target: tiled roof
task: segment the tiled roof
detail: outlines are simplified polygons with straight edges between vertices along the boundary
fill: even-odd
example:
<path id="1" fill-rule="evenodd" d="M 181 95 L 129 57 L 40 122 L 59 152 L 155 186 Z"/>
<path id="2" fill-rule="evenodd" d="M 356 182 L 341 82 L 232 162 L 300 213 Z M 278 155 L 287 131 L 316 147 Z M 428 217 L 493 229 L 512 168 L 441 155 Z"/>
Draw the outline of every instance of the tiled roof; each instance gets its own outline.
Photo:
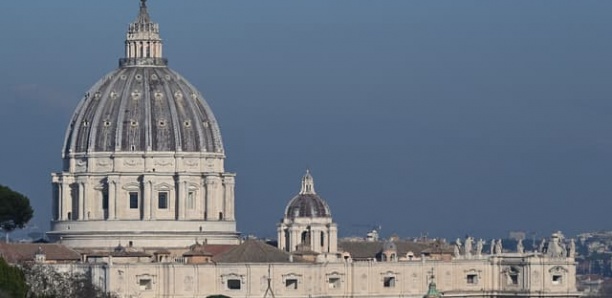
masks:
<path id="1" fill-rule="evenodd" d="M 222 254 L 213 258 L 214 261 L 220 263 L 278 263 L 291 262 L 291 255 L 286 252 L 269 245 L 262 241 L 258 240 L 246 240 L 245 242 Z M 301 261 L 301 258 L 296 258 L 292 261 Z"/>
<path id="2" fill-rule="evenodd" d="M 31 261 L 35 259 L 35 255 L 40 251 L 45 254 L 46 260 L 51 261 L 58 261 L 62 262 L 71 261 L 78 261 L 82 258 L 78 252 L 60 244 L 30 243 L 0 243 L 0 254 L 8 263 L 15 263 L 23 261 Z"/>
<path id="3" fill-rule="evenodd" d="M 374 242 L 362 241 L 340 241 L 338 244 L 338 250 L 341 251 L 348 252 L 353 259 L 371 259 L 378 258 L 379 253 L 383 251 L 385 242 L 381 241 Z M 397 248 L 397 252 L 398 256 L 404 256 L 409 252 L 413 252 L 416 256 L 420 255 L 422 251 L 431 247 L 431 244 L 420 243 L 409 241 L 395 241 L 394 244 Z"/>

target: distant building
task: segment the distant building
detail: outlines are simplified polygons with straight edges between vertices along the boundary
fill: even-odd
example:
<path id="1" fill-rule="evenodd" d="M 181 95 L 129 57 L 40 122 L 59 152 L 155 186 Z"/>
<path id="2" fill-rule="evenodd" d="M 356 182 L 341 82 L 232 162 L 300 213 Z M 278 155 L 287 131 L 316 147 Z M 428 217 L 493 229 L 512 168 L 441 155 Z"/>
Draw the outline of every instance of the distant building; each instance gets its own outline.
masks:
<path id="1" fill-rule="evenodd" d="M 520 240 L 525 240 L 526 238 L 526 232 L 520 231 L 513 231 L 509 232 L 509 239 L 512 239 L 517 241 Z"/>
<path id="2" fill-rule="evenodd" d="M 363 241 L 338 241 L 338 228 L 327 203 L 315 192 L 313 175 L 307 171 L 302 180 L 301 190 L 287 205 L 283 219 L 277 226 L 278 248 L 254 239 L 240 241 L 234 215 L 234 175 L 224 170 L 225 154 L 218 125 L 212 112 L 200 93 L 181 76 L 167 67 L 158 25 L 150 19 L 145 0 L 141 0 L 139 17 L 129 26 L 125 48 L 125 58 L 121 59 L 119 68 L 98 81 L 79 104 L 68 126 L 62 156 L 64 164 L 61 172 L 53 174 L 53 214 L 52 229 L 47 235 L 57 243 L 37 247 L 0 246 L 0 252 L 10 260 L 29 258 L 45 263 L 68 262 L 89 270 L 93 281 L 105 290 L 117 293 L 121 297 L 204 297 L 217 294 L 238 297 L 388 297 L 577 297 L 573 242 L 567 243 L 559 233 L 554 235 L 536 251 L 526 251 L 517 245 L 516 253 L 503 248 L 500 240 L 489 253 L 483 251 L 483 241 L 469 237 L 452 245 L 439 241 L 403 241 L 397 237 L 382 241 L 374 231 Z"/>

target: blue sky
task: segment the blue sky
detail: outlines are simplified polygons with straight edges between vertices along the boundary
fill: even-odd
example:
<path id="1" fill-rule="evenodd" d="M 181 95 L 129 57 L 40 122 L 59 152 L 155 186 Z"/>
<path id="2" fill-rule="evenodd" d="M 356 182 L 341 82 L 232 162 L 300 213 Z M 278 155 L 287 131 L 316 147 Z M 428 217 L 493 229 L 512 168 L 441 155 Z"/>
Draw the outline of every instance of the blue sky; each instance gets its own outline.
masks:
<path id="1" fill-rule="evenodd" d="M 227 154 L 226 170 L 238 173 L 236 191 L 238 226 L 241 232 L 271 237 L 288 201 L 299 191 L 301 177 L 306 168 L 312 169 L 318 193 L 328 201 L 343 236 L 364 234 L 370 226 L 381 225 L 384 235 L 417 236 L 423 232 L 433 236 L 455 237 L 469 234 L 478 237 L 504 236 L 510 230 L 527 230 L 543 235 L 558 229 L 570 234 L 591 230 L 610 229 L 609 211 L 612 207 L 612 84 L 612 24 L 611 1 L 253 1 L 150 0 L 150 15 L 160 24 L 169 64 L 203 92 L 220 123 Z M 60 152 L 67 123 L 82 94 L 103 75 L 115 68 L 122 54 L 126 27 L 137 15 L 138 0 L 58 1 L 33 0 L 0 2 L 0 137 L 0 182 L 28 195 L 35 208 L 34 224 L 47 229 L 51 203 L 50 173 L 61 168 Z"/>

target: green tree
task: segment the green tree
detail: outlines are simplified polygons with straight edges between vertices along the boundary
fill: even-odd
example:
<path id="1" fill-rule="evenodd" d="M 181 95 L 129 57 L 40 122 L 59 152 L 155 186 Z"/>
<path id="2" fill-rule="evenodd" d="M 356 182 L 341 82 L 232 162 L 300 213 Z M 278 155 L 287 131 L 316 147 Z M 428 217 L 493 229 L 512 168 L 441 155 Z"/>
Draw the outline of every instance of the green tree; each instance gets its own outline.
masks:
<path id="1" fill-rule="evenodd" d="M 0 298 L 8 297 L 25 297 L 27 291 L 27 287 L 25 281 L 24 273 L 17 267 L 8 265 L 3 258 L 0 258 Z"/>
<path id="2" fill-rule="evenodd" d="M 8 234 L 18 228 L 23 228 L 33 216 L 33 210 L 27 197 L 5 186 L 0 185 L 0 227 L 6 234 L 6 238 L 8 243 Z"/>

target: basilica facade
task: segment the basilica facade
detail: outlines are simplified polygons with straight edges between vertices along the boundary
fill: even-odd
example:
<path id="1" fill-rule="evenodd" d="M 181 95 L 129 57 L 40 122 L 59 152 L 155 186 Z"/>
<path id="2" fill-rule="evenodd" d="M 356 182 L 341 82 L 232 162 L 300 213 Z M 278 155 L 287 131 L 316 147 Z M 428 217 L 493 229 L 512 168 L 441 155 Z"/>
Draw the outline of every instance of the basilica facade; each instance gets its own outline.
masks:
<path id="1" fill-rule="evenodd" d="M 212 111 L 198 90 L 179 74 L 168 67 L 168 62 L 164 57 L 159 25 L 151 20 L 145 0 L 141 0 L 138 18 L 128 26 L 124 58 L 120 59 L 118 68 L 106 75 L 89 90 L 77 107 L 67 128 L 62 156 L 62 171 L 53 174 L 53 219 L 48 238 L 81 256 L 79 260 L 49 262 L 44 245 L 36 251 L 36 262 L 49 263 L 61 270 L 81 270 L 87 272 L 98 287 L 122 297 L 205 297 L 215 295 L 241 297 L 576 297 L 574 247 L 557 232 L 539 248 L 529 251 L 521 247 L 505 249 L 500 241 L 489 245 L 469 237 L 452 245 L 443 241 L 407 241 L 399 239 L 380 240 L 375 237 L 359 240 L 338 240 L 338 227 L 327 203 L 315 190 L 314 176 L 307 170 L 296 196 L 289 200 L 282 219 L 276 227 L 278 238 L 273 244 L 253 239 L 241 239 L 236 229 L 234 195 L 235 175 L 224 170 L 225 155 L 220 130 Z"/>

